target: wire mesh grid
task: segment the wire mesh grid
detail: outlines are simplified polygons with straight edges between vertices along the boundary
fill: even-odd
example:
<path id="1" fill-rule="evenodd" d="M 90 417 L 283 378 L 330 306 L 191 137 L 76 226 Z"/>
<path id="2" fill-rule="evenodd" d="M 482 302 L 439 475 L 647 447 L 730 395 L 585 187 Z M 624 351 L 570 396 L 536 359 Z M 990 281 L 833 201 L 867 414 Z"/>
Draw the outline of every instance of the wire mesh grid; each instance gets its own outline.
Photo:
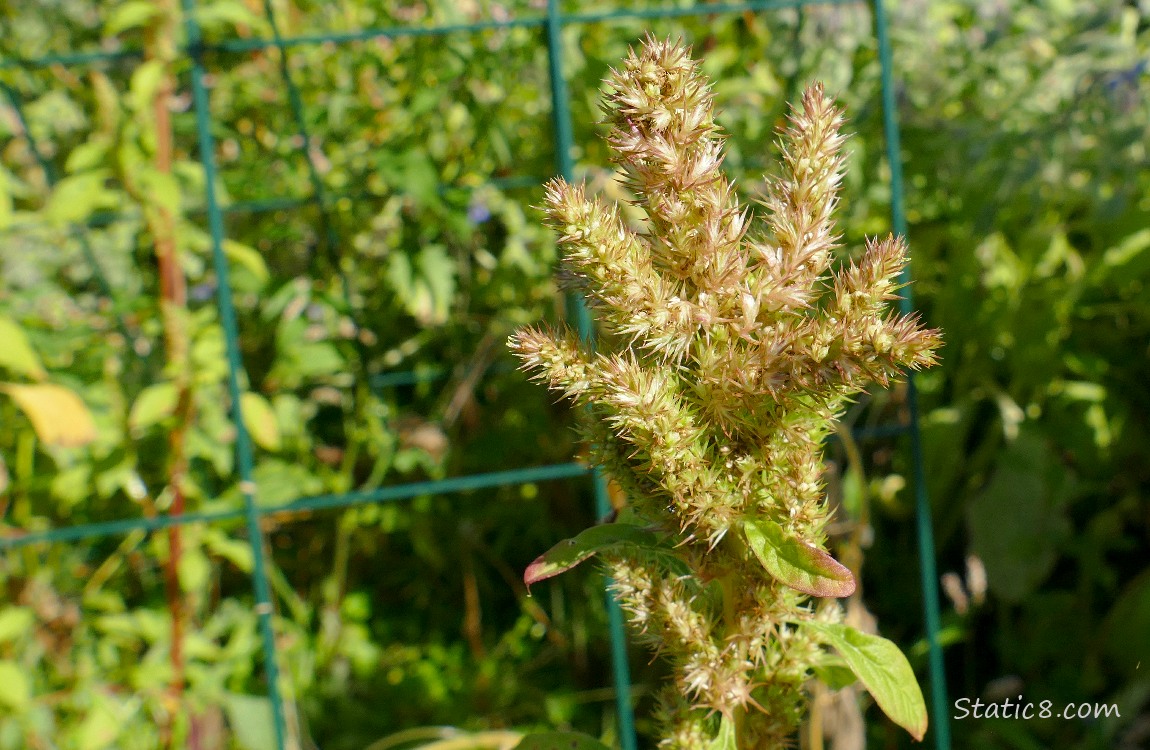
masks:
<path id="1" fill-rule="evenodd" d="M 339 248 L 343 241 L 329 214 L 335 202 L 350 196 L 333 194 L 321 176 L 305 114 L 305 103 L 288 61 L 291 51 L 298 47 L 412 37 L 438 37 L 519 28 L 539 29 L 547 49 L 555 173 L 571 180 L 576 172 L 570 99 L 563 67 L 564 29 L 587 24 L 765 12 L 808 5 L 858 5 L 861 0 L 773 0 L 739 3 L 701 3 L 671 7 L 625 8 L 600 12 L 562 12 L 558 0 L 547 0 L 544 15 L 438 26 L 391 26 L 347 32 L 284 36 L 272 0 L 262 0 L 270 38 L 230 38 L 207 44 L 197 19 L 196 0 L 181 0 L 186 46 L 181 52 L 191 64 L 190 83 L 200 162 L 204 172 L 204 199 L 216 285 L 216 301 L 226 341 L 227 379 L 235 437 L 236 473 L 243 500 L 242 509 L 160 515 L 55 528 L 0 537 L 0 549 L 160 530 L 195 523 L 244 522 L 253 559 L 252 583 L 262 645 L 268 696 L 273 716 L 276 747 L 286 750 L 288 735 L 279 673 L 262 517 L 273 514 L 341 508 L 548 480 L 590 477 L 600 516 L 610 509 L 604 476 L 577 462 L 528 467 L 392 485 L 375 489 L 300 497 L 280 505 L 257 504 L 258 483 L 254 480 L 252 439 L 240 413 L 244 369 L 225 242 L 225 215 L 238 213 L 258 213 L 310 205 L 318 207 L 319 231 L 329 249 Z M 287 96 L 311 192 L 308 196 L 222 203 L 217 190 L 217 155 L 209 84 L 209 53 L 248 53 L 278 49 L 278 70 Z M 925 487 L 916 387 L 908 372 L 907 421 L 861 431 L 856 437 L 906 435 L 911 449 L 926 636 L 929 647 L 931 714 L 935 748 L 950 750 L 944 668 L 941 653 L 937 582 L 931 514 Z M 895 233 L 907 235 L 889 24 L 882 0 L 869 0 L 881 72 L 883 123 L 890 171 L 891 219 Z M 619 737 L 623 750 L 635 750 L 636 743 L 623 621 L 617 602 L 607 596 Z M 0 58 L 0 70 L 69 67 L 142 59 L 142 50 L 126 49 L 110 51 L 54 53 L 32 58 Z M 27 129 L 19 93 L 0 82 L 0 90 L 27 135 L 29 148 L 50 186 L 59 180 L 58 174 Z M 447 369 L 375 375 L 372 387 L 390 387 L 443 377 Z M 87 240 L 85 225 L 71 229 L 105 294 L 112 293 Z M 591 337 L 594 323 L 586 307 L 576 300 L 575 314 L 581 336 Z M 541 180 L 533 176 L 490 177 L 499 186 L 538 185 Z M 87 227 L 116 220 L 116 216 L 96 214 Z M 907 290 L 900 302 L 903 313 L 913 310 L 911 294 Z M 116 324 L 127 335 L 122 318 Z"/>

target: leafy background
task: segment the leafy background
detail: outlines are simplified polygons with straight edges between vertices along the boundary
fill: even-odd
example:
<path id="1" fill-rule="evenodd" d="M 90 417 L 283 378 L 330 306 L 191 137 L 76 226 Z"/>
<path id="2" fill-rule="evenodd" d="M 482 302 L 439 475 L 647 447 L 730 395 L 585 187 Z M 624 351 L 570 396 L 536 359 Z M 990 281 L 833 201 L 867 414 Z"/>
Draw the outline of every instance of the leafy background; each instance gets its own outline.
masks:
<path id="1" fill-rule="evenodd" d="M 899 1 L 890 3 L 917 304 L 946 337 L 942 367 L 919 378 L 930 495 L 946 589 L 944 632 L 951 697 L 1118 702 L 1120 720 L 952 722 L 957 748 L 1140 748 L 1150 741 L 1150 502 L 1147 278 L 1150 273 L 1147 64 L 1150 9 L 1144 2 Z M 291 46 L 284 62 L 301 98 L 305 145 L 276 50 L 210 50 L 212 124 L 246 375 L 244 416 L 255 442 L 260 503 L 571 459 L 570 415 L 512 370 L 501 342 L 516 325 L 564 314 L 552 282 L 554 246 L 539 224 L 540 183 L 555 171 L 544 30 L 531 27 Z M 0 7 L 0 425 L 0 503 L 4 534 L 164 512 L 173 503 L 171 434 L 186 433 L 187 470 L 179 484 L 190 512 L 240 508 L 225 372 L 186 55 L 168 54 L 185 44 L 179 10 L 161 3 L 44 0 Z M 266 519 L 279 650 L 296 746 L 361 749 L 404 728 L 450 724 L 468 729 L 572 727 L 611 739 L 614 722 L 599 579 L 579 572 L 524 592 L 519 573 L 540 550 L 594 522 L 586 481 L 545 483 Z M 253 562 L 240 523 L 186 526 L 178 559 L 161 532 L 6 549 L 0 576 L 0 748 L 266 747 L 260 644 L 248 578 Z M 617 20 L 566 27 L 562 38 L 582 177 L 615 198 L 596 124 L 601 79 L 643 33 L 683 35 L 704 59 L 730 139 L 728 165 L 750 197 L 773 159 L 770 144 L 786 102 L 816 77 L 841 99 L 854 130 L 841 218 L 847 247 L 889 229 L 889 192 L 871 14 L 864 5 L 834 5 L 664 21 Z M 896 440 L 830 446 L 840 479 L 830 486 L 853 530 L 842 542 L 864 558 L 865 601 L 885 634 L 900 641 L 926 674 L 907 456 Z M 283 2 L 270 3 L 284 37 L 541 16 L 544 2 Z M 271 36 L 264 6 L 252 0 L 215 0 L 196 10 L 208 43 Z M 173 319 L 161 295 L 155 218 L 170 213 L 188 301 Z M 170 565 L 187 624 L 181 689 L 173 690 Z M 172 163 L 159 168 L 156 96 L 169 75 Z M 108 61 L 34 66 L 40 54 L 144 50 Z M 900 414 L 897 392 L 848 416 L 857 427 Z M 634 655 L 640 719 L 660 667 Z M 871 710 L 866 734 L 879 747 L 908 742 Z M 183 367 L 164 338 L 174 325 L 188 341 Z M 42 420 L 50 408 L 68 415 L 54 433 Z M 615 7 L 569 2 L 570 13 Z"/>

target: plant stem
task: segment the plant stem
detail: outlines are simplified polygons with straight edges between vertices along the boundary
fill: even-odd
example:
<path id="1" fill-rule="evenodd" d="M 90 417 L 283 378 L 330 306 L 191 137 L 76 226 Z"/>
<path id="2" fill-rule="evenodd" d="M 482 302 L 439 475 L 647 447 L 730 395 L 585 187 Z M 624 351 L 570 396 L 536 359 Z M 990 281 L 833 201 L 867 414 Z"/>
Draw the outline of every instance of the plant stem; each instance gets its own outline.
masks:
<path id="1" fill-rule="evenodd" d="M 723 626 L 722 631 L 725 636 L 739 632 L 738 621 L 738 573 L 729 573 L 720 578 L 723 606 Z M 735 744 L 736 750 L 741 750 L 748 746 L 744 737 L 745 725 L 745 707 L 738 706 L 733 709 L 732 719 L 735 731 Z"/>
<path id="2" fill-rule="evenodd" d="M 185 313 L 187 305 L 186 281 L 179 260 L 174 217 L 168 208 L 152 198 L 125 173 L 125 187 L 143 207 L 159 271 L 161 316 L 164 334 L 167 369 L 176 386 L 177 396 L 173 428 L 169 436 L 168 485 L 171 494 L 170 515 L 180 517 L 185 511 L 184 481 L 188 468 L 186 445 L 187 431 L 195 415 L 191 389 L 189 359 L 189 335 Z M 176 86 L 170 63 L 175 57 L 174 7 L 166 0 L 147 34 L 147 61 L 158 60 L 166 65 L 151 103 L 155 139 L 154 168 L 158 174 L 171 175 L 174 155 L 170 102 Z M 166 599 L 171 618 L 171 646 L 170 659 L 172 670 L 170 693 L 175 709 L 160 730 L 165 744 L 174 748 L 173 722 L 184 692 L 185 668 L 183 649 L 184 626 L 187 616 L 184 597 L 179 580 L 179 566 L 182 553 L 182 530 L 178 524 L 167 529 L 168 552 L 164 565 Z"/>

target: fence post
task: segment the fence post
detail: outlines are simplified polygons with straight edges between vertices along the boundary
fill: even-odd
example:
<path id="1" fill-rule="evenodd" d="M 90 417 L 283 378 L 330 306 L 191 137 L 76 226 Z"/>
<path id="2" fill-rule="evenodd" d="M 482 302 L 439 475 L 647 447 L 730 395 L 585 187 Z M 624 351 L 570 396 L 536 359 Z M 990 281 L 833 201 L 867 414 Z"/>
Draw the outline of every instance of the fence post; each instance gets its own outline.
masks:
<path id="1" fill-rule="evenodd" d="M 936 750 L 951 749 L 945 669 L 939 636 L 940 620 L 938 579 L 931 507 L 926 487 L 918 397 L 914 374 L 907 372 L 907 398 L 909 414 L 909 431 L 912 453 L 917 535 L 925 620 L 929 650 L 929 667 L 931 687 L 931 714 Z M 908 228 L 904 210 L 904 197 L 900 139 L 893 75 L 893 65 L 888 25 L 882 0 L 873 0 L 874 18 L 880 63 L 884 129 L 891 180 L 891 200 L 892 222 L 895 233 L 907 238 Z M 913 296 L 909 285 L 904 288 L 900 302 L 900 311 L 905 315 L 913 311 Z M 903 270 L 899 281 L 910 282 L 909 263 Z"/>
<path id="2" fill-rule="evenodd" d="M 574 144 L 569 98 L 562 65 L 562 19 L 557 0 L 548 0 L 546 29 L 552 100 L 552 118 L 555 135 L 556 163 L 557 170 L 564 179 L 573 180 L 574 166 L 571 151 Z M 622 611 L 618 602 L 607 592 L 606 605 L 609 626 L 619 734 L 622 750 L 636 750 L 637 743 L 634 726 L 634 715 L 631 703 L 631 681 L 626 649 L 626 637 Z M 597 516 L 601 518 L 607 515 L 611 510 L 606 481 L 601 471 L 595 469 L 592 474 Z M 579 334 L 586 342 L 593 338 L 593 324 L 589 310 L 581 299 L 575 299 Z"/>
<path id="3" fill-rule="evenodd" d="M 228 362 L 228 381 L 232 418 L 236 433 L 236 456 L 244 509 L 244 516 L 253 557 L 253 583 L 256 613 L 261 634 L 269 699 L 271 705 L 277 749 L 285 750 L 285 730 L 283 705 L 280 693 L 274 629 L 272 619 L 273 607 L 265 564 L 264 540 L 254 496 L 256 489 L 253 479 L 253 454 L 251 442 L 243 421 L 239 375 L 242 368 L 238 339 L 238 326 L 231 293 L 228 263 L 223 251 L 224 230 L 223 217 L 216 192 L 215 144 L 210 128 L 210 103 L 206 86 L 201 32 L 195 17 L 194 0 L 181 0 L 185 19 L 188 49 L 192 64 L 191 79 L 200 159 L 204 170 L 206 199 L 214 267 L 217 279 L 217 301 L 225 337 Z"/>

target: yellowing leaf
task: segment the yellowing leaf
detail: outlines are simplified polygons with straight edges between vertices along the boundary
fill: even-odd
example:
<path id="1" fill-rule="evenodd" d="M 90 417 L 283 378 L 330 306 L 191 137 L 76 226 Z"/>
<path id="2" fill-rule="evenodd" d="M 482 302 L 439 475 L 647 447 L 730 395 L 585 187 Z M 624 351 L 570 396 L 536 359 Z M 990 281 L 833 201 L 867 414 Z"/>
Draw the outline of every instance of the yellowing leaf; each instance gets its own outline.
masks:
<path id="1" fill-rule="evenodd" d="M 241 408 L 244 424 L 255 443 L 266 450 L 274 452 L 281 450 L 282 444 L 277 418 L 268 401 L 261 395 L 251 392 L 246 392 L 241 395 Z"/>
<path id="2" fill-rule="evenodd" d="M 39 358 L 30 343 L 22 327 L 10 318 L 0 316 L 0 366 L 18 374 L 26 376 L 36 380 L 42 380 L 47 376 Z"/>
<path id="3" fill-rule="evenodd" d="M 29 419 L 37 435 L 45 444 L 66 447 L 83 446 L 96 438 L 96 429 L 92 416 L 84 402 L 72 391 L 60 385 L 49 384 L 22 385 L 9 383 L 0 385 L 0 390 L 8 394 Z"/>
<path id="4" fill-rule="evenodd" d="M 838 562 L 826 552 L 802 540 L 790 537 L 778 524 L 767 519 L 745 520 L 743 527 L 748 544 L 756 556 L 772 576 L 786 585 L 813 596 L 826 597 L 846 597 L 854 592 L 856 585 L 851 571 Z"/>

